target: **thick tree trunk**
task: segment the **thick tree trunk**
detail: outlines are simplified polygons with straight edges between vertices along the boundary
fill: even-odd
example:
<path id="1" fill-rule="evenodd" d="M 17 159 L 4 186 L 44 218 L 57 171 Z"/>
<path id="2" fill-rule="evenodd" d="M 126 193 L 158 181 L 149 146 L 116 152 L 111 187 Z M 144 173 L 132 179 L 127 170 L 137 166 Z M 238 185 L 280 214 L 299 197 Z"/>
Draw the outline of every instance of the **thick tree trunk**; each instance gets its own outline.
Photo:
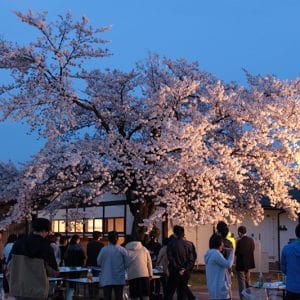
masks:
<path id="1" fill-rule="evenodd" d="M 155 207 L 153 203 L 152 199 L 145 199 L 142 203 L 141 201 L 135 202 L 137 200 L 135 196 L 132 192 L 132 190 L 130 190 L 126 193 L 126 197 L 130 207 L 130 210 L 134 218 L 133 224 L 131 233 L 134 238 L 141 235 L 141 232 L 143 235 L 147 229 L 146 227 L 141 225 L 142 224 L 144 219 L 148 218 L 155 210 Z"/>

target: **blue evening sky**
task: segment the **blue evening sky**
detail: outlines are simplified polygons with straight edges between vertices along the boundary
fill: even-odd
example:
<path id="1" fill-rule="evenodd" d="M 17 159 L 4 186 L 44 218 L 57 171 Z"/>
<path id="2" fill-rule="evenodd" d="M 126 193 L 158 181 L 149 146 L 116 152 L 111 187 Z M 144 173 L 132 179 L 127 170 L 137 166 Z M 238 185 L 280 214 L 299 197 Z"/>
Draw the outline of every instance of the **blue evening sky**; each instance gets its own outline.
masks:
<path id="1" fill-rule="evenodd" d="M 108 67 L 129 70 L 135 62 L 146 58 L 149 52 L 157 53 L 173 58 L 185 58 L 190 61 L 199 61 L 201 68 L 212 73 L 224 81 L 235 81 L 245 84 L 245 79 L 242 67 L 254 74 L 274 74 L 283 79 L 299 77 L 300 71 L 300 0 L 162 0 L 83 0 L 0 0 L 0 36 L 13 41 L 22 42 L 30 41 L 35 35 L 35 31 L 23 23 L 12 12 L 18 10 L 25 12 L 30 8 L 34 11 L 47 10 L 49 17 L 54 19 L 58 14 L 63 14 L 69 9 L 75 17 L 86 16 L 92 24 L 97 26 L 112 25 L 112 29 L 104 37 L 113 41 L 108 47 L 114 55 L 110 58 L 99 62 L 99 68 Z M 5 161 L 11 160 L 16 163 L 28 160 L 42 146 L 42 141 L 37 141 L 36 135 L 28 135 L 26 125 L 9 122 L 0 123 L 0 160 Z"/>

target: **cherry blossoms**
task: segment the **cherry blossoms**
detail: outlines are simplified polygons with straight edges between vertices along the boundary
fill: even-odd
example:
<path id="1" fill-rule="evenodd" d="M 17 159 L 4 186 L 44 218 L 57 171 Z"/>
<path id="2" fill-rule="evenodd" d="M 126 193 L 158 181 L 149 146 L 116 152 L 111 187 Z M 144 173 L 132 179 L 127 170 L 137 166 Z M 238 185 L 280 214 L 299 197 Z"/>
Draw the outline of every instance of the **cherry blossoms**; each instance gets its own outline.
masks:
<path id="1" fill-rule="evenodd" d="M 253 76 L 247 73 L 248 87 L 243 87 L 232 83 L 226 84 L 205 71 L 200 70 L 197 63 L 189 63 L 183 59 L 173 61 L 153 54 L 143 63 L 139 63 L 128 73 L 117 70 L 101 70 L 101 59 L 96 69 L 92 70 L 85 64 L 87 59 L 94 58 L 94 68 L 98 59 L 110 53 L 102 48 L 107 41 L 98 37 L 108 28 L 93 29 L 84 17 L 81 22 L 74 22 L 70 14 L 60 18 L 57 23 L 47 25 L 45 13 L 29 14 L 16 13 L 24 22 L 37 28 L 41 36 L 26 47 L 17 46 L 5 40 L 0 41 L 0 67 L 11 72 L 11 83 L 1 86 L 0 108 L 2 120 L 10 119 L 26 121 L 32 129 L 48 140 L 45 147 L 26 165 L 22 179 L 18 181 L 19 189 L 17 201 L 11 213 L 0 225 L 30 217 L 32 207 L 45 207 L 51 211 L 58 209 L 68 201 L 76 203 L 96 203 L 103 193 L 125 194 L 135 219 L 134 227 L 140 224 L 150 226 L 155 220 L 167 217 L 181 224 L 200 224 L 215 223 L 222 218 L 233 224 L 248 215 L 257 223 L 263 219 L 262 197 L 268 197 L 272 206 L 285 209 L 293 219 L 300 213 L 300 204 L 290 196 L 289 190 L 299 188 L 300 152 L 299 148 L 300 84 L 299 79 L 286 81 L 269 76 Z"/>

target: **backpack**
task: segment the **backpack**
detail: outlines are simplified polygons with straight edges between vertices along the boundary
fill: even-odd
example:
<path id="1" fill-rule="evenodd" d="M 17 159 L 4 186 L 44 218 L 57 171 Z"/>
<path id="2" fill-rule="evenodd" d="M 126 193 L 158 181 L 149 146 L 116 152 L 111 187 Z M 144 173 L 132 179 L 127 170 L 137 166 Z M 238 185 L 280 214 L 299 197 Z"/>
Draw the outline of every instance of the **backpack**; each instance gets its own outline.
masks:
<path id="1" fill-rule="evenodd" d="M 22 255 L 12 255 L 11 259 L 8 264 L 6 276 L 7 278 L 11 295 L 17 297 L 27 297 L 41 299 L 47 299 L 48 295 L 49 287 L 49 283 L 46 269 L 44 260 L 39 258 L 32 258 Z"/>

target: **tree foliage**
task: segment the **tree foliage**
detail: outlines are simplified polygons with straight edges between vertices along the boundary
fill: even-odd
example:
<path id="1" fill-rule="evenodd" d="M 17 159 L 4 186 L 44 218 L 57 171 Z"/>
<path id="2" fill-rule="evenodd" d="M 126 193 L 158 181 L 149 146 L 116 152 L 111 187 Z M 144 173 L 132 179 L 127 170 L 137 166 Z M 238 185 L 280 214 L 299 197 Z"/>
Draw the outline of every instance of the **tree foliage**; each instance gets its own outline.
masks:
<path id="1" fill-rule="evenodd" d="M 4 40 L 0 42 L 0 67 L 11 72 L 12 83 L 1 86 L 0 108 L 3 119 L 26 120 L 30 127 L 48 140 L 46 145 L 26 166 L 22 180 L 18 182 L 20 189 L 12 217 L 16 220 L 28 217 L 33 205 L 48 204 L 48 210 L 54 210 L 64 205 L 67 200 L 82 203 L 96 203 L 99 196 L 107 192 L 126 195 L 137 224 L 149 225 L 166 215 L 178 223 L 187 224 L 199 224 L 214 223 L 223 218 L 231 223 L 241 220 L 247 215 L 258 223 L 263 217 L 261 202 L 263 196 L 269 197 L 272 206 L 287 210 L 293 219 L 300 211 L 300 206 L 288 193 L 291 188 L 299 188 L 299 114 L 299 80 L 280 80 L 273 76 L 253 76 L 247 73 L 248 87 L 243 87 L 234 83 L 226 84 L 205 71 L 200 70 L 197 63 L 189 63 L 183 59 L 173 60 L 152 55 L 144 62 L 138 64 L 130 71 L 92 69 L 84 63 L 90 58 L 96 59 L 110 54 L 103 47 L 106 41 L 97 37 L 108 28 L 93 29 L 84 17 L 81 22 L 74 22 L 69 13 L 53 24 L 47 24 L 44 12 L 35 16 L 32 12 L 25 14 L 17 12 L 18 16 L 26 23 L 37 28 L 40 34 L 37 40 L 25 47 L 16 45 Z M 11 222 L 13 218 L 9 217 L 1 225 Z"/>

